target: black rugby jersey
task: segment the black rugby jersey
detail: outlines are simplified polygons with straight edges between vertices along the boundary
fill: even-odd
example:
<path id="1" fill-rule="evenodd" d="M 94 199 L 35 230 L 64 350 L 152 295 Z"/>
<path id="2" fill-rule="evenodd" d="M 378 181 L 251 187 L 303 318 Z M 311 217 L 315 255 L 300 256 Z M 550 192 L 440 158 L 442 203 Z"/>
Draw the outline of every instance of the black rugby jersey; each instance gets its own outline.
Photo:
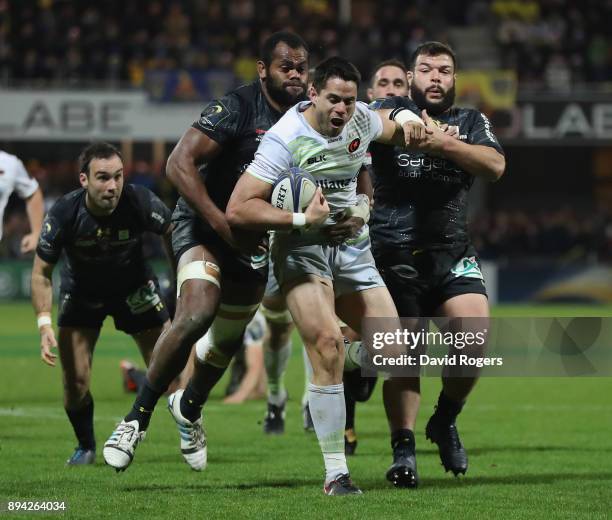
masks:
<path id="1" fill-rule="evenodd" d="M 102 217 L 92 215 L 86 207 L 86 190 L 81 188 L 66 194 L 58 200 L 45 216 L 36 252 L 40 258 L 49 263 L 56 263 L 64 250 L 64 262 L 61 274 L 61 291 L 98 298 L 125 294 L 137 288 L 152 277 L 152 270 L 144 259 L 142 247 L 143 232 L 150 231 L 160 235 L 166 232 L 170 224 L 171 212 L 158 197 L 145 187 L 125 183 L 118 205 L 111 215 Z"/>
<path id="2" fill-rule="evenodd" d="M 389 248 L 407 247 L 437 249 L 446 249 L 467 244 L 469 240 L 467 226 L 467 199 L 474 177 L 449 160 L 430 156 L 425 153 L 376 143 L 371 144 L 374 197 L 374 207 L 370 221 L 370 230 L 374 247 L 378 250 Z M 458 126 L 460 139 L 468 144 L 489 146 L 503 153 L 486 116 L 473 109 L 453 107 L 443 114 L 431 118 L 438 122 Z M 373 101 L 372 108 L 391 109 L 405 106 L 420 116 L 422 111 L 407 97 L 396 97 Z"/>
<path id="3" fill-rule="evenodd" d="M 260 80 L 250 84 L 239 87 L 219 99 L 211 101 L 204 109 L 199 120 L 193 123 L 193 127 L 203 132 L 222 147 L 221 152 L 202 167 L 201 173 L 209 195 L 219 209 L 225 210 L 232 192 L 240 176 L 251 162 L 264 135 L 283 115 L 269 104 L 261 88 Z M 179 211 L 193 213 L 186 201 L 181 196 L 177 204 Z"/>

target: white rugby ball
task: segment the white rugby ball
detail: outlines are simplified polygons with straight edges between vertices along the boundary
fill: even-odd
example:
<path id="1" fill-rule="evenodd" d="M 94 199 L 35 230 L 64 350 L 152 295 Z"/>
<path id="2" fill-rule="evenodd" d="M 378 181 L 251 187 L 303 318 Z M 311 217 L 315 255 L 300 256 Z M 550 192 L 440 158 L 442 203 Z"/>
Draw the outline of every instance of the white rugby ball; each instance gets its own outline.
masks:
<path id="1" fill-rule="evenodd" d="M 317 187 L 316 182 L 310 173 L 297 167 L 293 167 L 279 176 L 274 185 L 271 198 L 271 204 L 275 207 L 294 213 L 303 212 L 311 201 L 315 193 Z"/>

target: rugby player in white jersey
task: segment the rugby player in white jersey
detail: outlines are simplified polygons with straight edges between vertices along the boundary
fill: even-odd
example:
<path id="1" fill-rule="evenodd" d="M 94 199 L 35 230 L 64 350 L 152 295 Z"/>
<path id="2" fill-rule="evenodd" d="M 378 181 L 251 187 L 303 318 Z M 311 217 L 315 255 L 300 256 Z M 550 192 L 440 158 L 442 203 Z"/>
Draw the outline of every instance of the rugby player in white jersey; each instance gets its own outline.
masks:
<path id="1" fill-rule="evenodd" d="M 371 252 L 367 226 L 358 231 L 351 239 L 338 244 L 324 230 L 335 223 L 334 218 L 357 205 L 356 180 L 370 142 L 376 140 L 384 143 L 415 147 L 427 139 L 428 132 L 418 117 L 408 111 L 393 112 L 395 119 L 390 119 L 391 111 L 372 111 L 356 99 L 360 76 L 355 67 L 344 58 L 332 57 L 317 66 L 309 93 L 310 101 L 299 103 L 287 112 L 266 134 L 252 162 L 238 182 L 227 206 L 226 215 L 231 226 L 255 230 L 277 230 L 271 251 L 271 260 L 275 274 L 313 366 L 313 375 L 309 390 L 309 404 L 316 432 L 324 458 L 326 472 L 324 490 L 327 495 L 362 494 L 350 479 L 344 451 L 345 406 L 342 379 L 344 355 L 344 342 L 336 315 L 359 333 L 363 317 L 397 317 L 396 308 L 375 266 Z M 269 202 L 273 185 L 279 175 L 291 167 L 298 167 L 310 172 L 319 186 L 305 213 L 290 213 L 273 207 Z M 299 233 L 281 233 L 297 229 Z"/>
<path id="2" fill-rule="evenodd" d="M 35 250 L 41 229 L 44 213 L 44 202 L 42 192 L 36 180 L 28 174 L 21 160 L 15 156 L 0 150 L 0 240 L 2 236 L 2 230 L 3 214 L 11 194 L 15 192 L 19 197 L 25 200 L 27 214 L 31 231 L 22 238 L 20 250 L 22 254 L 29 253 Z"/>

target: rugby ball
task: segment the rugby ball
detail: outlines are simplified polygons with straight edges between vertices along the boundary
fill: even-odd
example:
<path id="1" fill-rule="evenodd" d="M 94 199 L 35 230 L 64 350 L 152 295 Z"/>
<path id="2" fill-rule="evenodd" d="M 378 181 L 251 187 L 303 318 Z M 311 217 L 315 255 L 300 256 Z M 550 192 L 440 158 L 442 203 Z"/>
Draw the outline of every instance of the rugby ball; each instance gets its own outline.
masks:
<path id="1" fill-rule="evenodd" d="M 315 193 L 317 187 L 316 182 L 310 173 L 297 167 L 293 167 L 288 170 L 279 176 L 274 185 L 271 198 L 271 204 L 275 207 L 293 213 L 303 212 L 311 201 Z"/>

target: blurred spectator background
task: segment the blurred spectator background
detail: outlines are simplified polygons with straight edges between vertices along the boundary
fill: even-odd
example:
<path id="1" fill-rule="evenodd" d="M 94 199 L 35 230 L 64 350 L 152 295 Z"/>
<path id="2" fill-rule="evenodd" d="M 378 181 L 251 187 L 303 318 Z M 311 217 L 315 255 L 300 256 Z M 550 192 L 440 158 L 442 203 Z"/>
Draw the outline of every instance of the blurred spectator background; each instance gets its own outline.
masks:
<path id="1" fill-rule="evenodd" d="M 209 92 L 207 72 L 226 88 L 255 78 L 254 60 L 261 41 L 275 30 L 290 29 L 299 32 L 311 45 L 313 64 L 335 53 L 349 56 L 367 78 L 377 62 L 393 57 L 407 61 L 416 45 L 427 39 L 446 40 L 458 49 L 463 69 L 473 56 L 461 51 L 461 45 L 473 43 L 481 59 L 488 57 L 491 65 L 516 70 L 524 86 L 565 90 L 585 82 L 612 81 L 612 47 L 609 36 L 612 25 L 611 0 L 465 0 L 461 2 L 437 0 L 388 0 L 381 2 L 366 0 L 181 0 L 22 0 L 16 1 L 0 0 L 0 82 L 7 84 L 25 82 L 36 86 L 67 85 L 78 87 L 105 84 L 164 91 L 165 72 L 172 71 L 172 81 L 181 85 L 175 95 L 177 99 L 192 100 Z"/>

